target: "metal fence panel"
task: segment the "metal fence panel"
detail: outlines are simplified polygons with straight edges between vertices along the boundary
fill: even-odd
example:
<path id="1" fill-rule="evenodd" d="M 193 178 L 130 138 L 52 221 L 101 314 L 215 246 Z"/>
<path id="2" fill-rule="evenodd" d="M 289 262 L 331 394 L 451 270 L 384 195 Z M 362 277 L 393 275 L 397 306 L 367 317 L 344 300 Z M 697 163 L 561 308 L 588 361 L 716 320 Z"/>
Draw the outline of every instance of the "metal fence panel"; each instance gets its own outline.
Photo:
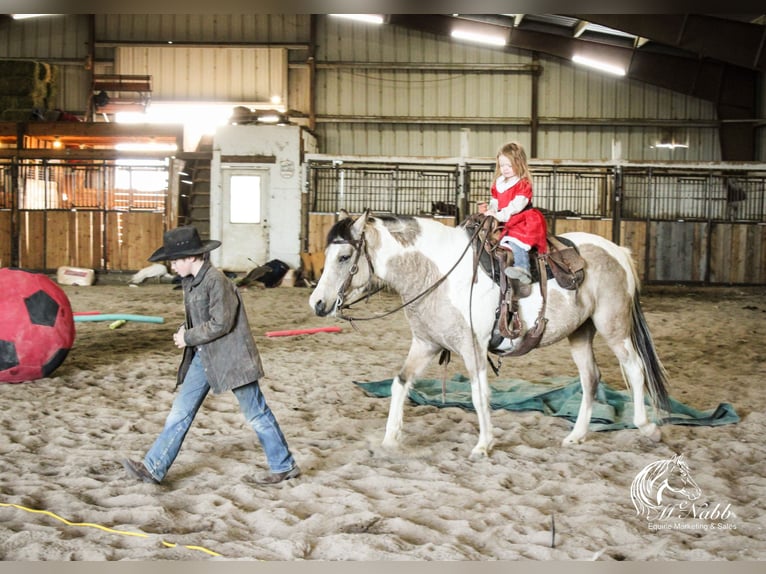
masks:
<path id="1" fill-rule="evenodd" d="M 25 210 L 51 210 L 70 209 L 83 210 L 146 211 L 164 212 L 167 198 L 168 180 L 168 167 L 163 165 L 153 165 L 136 162 L 128 164 L 98 162 L 62 163 L 55 161 L 28 161 L 20 163 L 18 181 L 19 191 L 18 208 Z M 13 181 L 8 177 L 7 182 Z"/>
<path id="2" fill-rule="evenodd" d="M 336 166 L 309 163 L 310 197 L 311 210 L 317 212 L 336 212 L 343 209 L 352 213 L 359 213 L 366 209 L 403 215 L 419 215 L 435 213 L 456 214 L 457 176 L 457 167 L 440 168 L 430 166 L 422 168 L 414 166 L 355 165 L 346 163 Z"/>
<path id="3" fill-rule="evenodd" d="M 549 216 L 595 218 L 619 218 L 661 221 L 711 221 L 766 222 L 766 173 L 763 169 L 731 171 L 720 167 L 698 168 L 641 166 L 624 168 L 620 165 L 560 165 L 547 163 L 530 165 L 533 177 L 534 205 Z M 435 214 L 462 206 L 458 215 L 462 217 L 475 211 L 475 203 L 488 200 L 494 176 L 494 165 L 488 162 L 463 164 L 456 160 L 453 164 L 423 162 L 416 166 L 383 158 L 368 163 L 309 161 L 311 211 L 336 212 L 340 209 L 358 213 L 365 208 L 404 215 Z M 621 201 L 621 212 L 613 213 L 615 199 Z"/>
<path id="4" fill-rule="evenodd" d="M 697 220 L 766 222 L 766 210 L 763 205 L 766 186 L 766 176 L 757 173 L 751 174 L 744 172 L 734 177 L 711 171 L 686 172 L 678 171 L 672 173 L 660 172 L 649 169 L 645 171 L 626 173 L 623 182 L 622 216 L 627 218 L 659 220 Z"/>

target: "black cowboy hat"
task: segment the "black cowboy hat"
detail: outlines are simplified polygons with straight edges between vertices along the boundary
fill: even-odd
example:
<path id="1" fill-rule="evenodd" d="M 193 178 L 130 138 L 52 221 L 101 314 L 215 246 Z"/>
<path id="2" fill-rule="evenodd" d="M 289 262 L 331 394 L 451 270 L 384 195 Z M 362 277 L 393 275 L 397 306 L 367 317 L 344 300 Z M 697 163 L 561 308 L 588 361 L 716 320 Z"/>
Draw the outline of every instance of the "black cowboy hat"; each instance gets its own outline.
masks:
<path id="1" fill-rule="evenodd" d="M 154 252 L 147 260 L 152 262 L 179 259 L 196 255 L 200 255 L 213 250 L 220 246 L 222 242 L 215 240 L 208 240 L 202 241 L 195 226 L 183 226 L 165 232 L 163 236 L 163 246 Z"/>

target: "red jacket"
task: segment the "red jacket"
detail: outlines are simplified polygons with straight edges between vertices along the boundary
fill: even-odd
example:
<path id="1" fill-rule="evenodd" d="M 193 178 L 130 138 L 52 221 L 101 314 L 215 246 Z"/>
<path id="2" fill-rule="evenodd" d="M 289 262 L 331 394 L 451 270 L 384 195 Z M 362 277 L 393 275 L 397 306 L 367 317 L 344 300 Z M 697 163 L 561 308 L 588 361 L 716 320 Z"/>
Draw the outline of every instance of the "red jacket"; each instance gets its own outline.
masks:
<path id="1" fill-rule="evenodd" d="M 497 191 L 497 181 L 493 182 L 491 190 L 491 196 L 498 201 L 498 212 L 505 208 L 515 197 L 522 195 L 528 198 L 529 202 L 527 208 L 511 216 L 504 226 L 503 234 L 515 238 L 532 247 L 536 247 L 540 254 L 547 253 L 547 225 L 544 217 L 540 211 L 532 207 L 532 186 L 528 179 L 522 179 L 510 188 L 504 191 Z"/>

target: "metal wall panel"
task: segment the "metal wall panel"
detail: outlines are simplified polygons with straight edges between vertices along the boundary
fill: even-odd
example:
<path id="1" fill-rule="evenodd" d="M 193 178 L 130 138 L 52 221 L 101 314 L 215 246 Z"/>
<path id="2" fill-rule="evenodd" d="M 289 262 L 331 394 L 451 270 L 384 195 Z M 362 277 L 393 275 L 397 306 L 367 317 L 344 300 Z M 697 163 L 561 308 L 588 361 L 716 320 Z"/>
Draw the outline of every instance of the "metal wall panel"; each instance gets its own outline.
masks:
<path id="1" fill-rule="evenodd" d="M 53 15 L 46 17 L 15 21 L 7 21 L 0 24 L 0 59 L 32 59 L 46 62 L 52 65 L 54 70 L 53 81 L 54 89 L 48 103 L 51 109 L 59 108 L 75 113 L 86 111 L 89 94 L 89 73 L 85 66 L 88 46 L 88 16 L 66 15 Z"/>
<path id="2" fill-rule="evenodd" d="M 561 126 L 546 125 L 539 149 L 539 157 L 553 159 L 557 157 L 572 159 L 612 159 L 612 142 L 619 142 L 623 159 L 654 161 L 719 161 L 720 157 L 715 107 L 713 103 L 640 82 L 606 75 L 578 68 L 562 60 L 554 58 L 540 58 L 544 69 L 541 77 L 539 111 L 541 118 L 562 118 Z M 662 149 L 654 145 L 668 136 L 689 144 L 689 148 Z"/>
<path id="3" fill-rule="evenodd" d="M 507 139 L 518 139 L 528 147 L 531 143 L 533 76 L 523 66 L 540 65 L 538 109 L 537 157 L 542 159 L 611 160 L 617 143 L 623 159 L 653 161 L 717 161 L 720 156 L 714 104 L 638 82 L 585 71 L 563 60 L 542 55 L 536 61 L 530 51 L 481 48 L 424 33 L 386 25 L 377 27 L 317 14 L 315 93 L 316 130 L 323 153 L 375 155 L 452 156 L 467 152 L 473 157 L 491 157 Z M 99 14 L 94 17 L 98 57 L 110 58 L 118 52 L 118 73 L 152 73 L 155 85 L 153 101 L 201 99 L 234 102 L 266 101 L 277 93 L 288 100 L 289 107 L 308 113 L 310 101 L 306 60 L 311 34 L 311 15 Z M 0 24 L 0 57 L 36 58 L 68 66 L 61 75 L 57 107 L 83 111 L 87 102 L 89 72 L 85 69 L 90 15 L 71 15 Z M 264 66 L 254 47 L 241 44 L 283 44 L 288 46 Z M 653 144 L 669 135 L 688 140 L 689 149 L 657 149 Z M 235 47 L 157 47 L 169 41 L 180 43 L 238 43 Z M 758 157 L 766 159 L 766 128 L 758 128 Z M 156 44 L 152 46 L 116 46 L 140 42 Z"/>
<path id="4" fill-rule="evenodd" d="M 56 89 L 54 93 L 54 101 L 50 103 L 50 107 L 54 109 L 58 108 L 72 113 L 79 114 L 86 112 L 91 93 L 90 72 L 86 70 L 84 65 L 58 65 L 56 73 Z"/>
<path id="5" fill-rule="evenodd" d="M 7 21 L 0 24 L 0 58 L 32 58 L 53 63 L 66 60 L 77 60 L 84 63 L 87 53 L 88 31 L 88 20 L 86 16 L 68 15 L 52 15 L 52 16 L 23 20 Z"/>
<path id="6" fill-rule="evenodd" d="M 531 141 L 533 75 L 519 72 L 514 67 L 538 64 L 543 68 L 539 78 L 537 158 L 547 159 L 608 160 L 618 153 L 622 159 L 676 161 L 719 161 L 720 156 L 714 104 L 643 83 L 583 70 L 566 61 L 544 55 L 535 61 L 531 52 L 516 50 L 494 50 L 464 45 L 428 34 L 386 26 L 377 27 L 328 17 L 318 18 L 317 79 L 317 128 L 323 153 L 374 155 L 454 156 L 461 153 L 460 131 L 467 129 L 471 157 L 491 157 L 503 142 L 516 138 L 529 148 Z M 341 66 L 339 62 L 391 62 L 410 65 L 400 68 Z M 690 148 L 660 149 L 653 146 L 667 136 L 688 142 Z M 508 66 L 505 72 L 487 70 L 492 63 Z M 433 71 L 424 68 L 440 64 L 453 69 Z"/>
<path id="7" fill-rule="evenodd" d="M 280 96 L 282 103 L 287 99 L 287 50 L 282 48 L 198 47 L 142 47 L 117 47 L 115 58 L 115 71 L 120 74 L 148 74 L 152 76 L 152 101 L 165 101 L 243 102 L 268 105 L 272 96 Z"/>
<path id="8" fill-rule="evenodd" d="M 310 39 L 310 17 L 306 14 L 200 14 L 96 14 L 97 40 L 113 42 L 169 42 L 270 43 L 307 43 Z"/>

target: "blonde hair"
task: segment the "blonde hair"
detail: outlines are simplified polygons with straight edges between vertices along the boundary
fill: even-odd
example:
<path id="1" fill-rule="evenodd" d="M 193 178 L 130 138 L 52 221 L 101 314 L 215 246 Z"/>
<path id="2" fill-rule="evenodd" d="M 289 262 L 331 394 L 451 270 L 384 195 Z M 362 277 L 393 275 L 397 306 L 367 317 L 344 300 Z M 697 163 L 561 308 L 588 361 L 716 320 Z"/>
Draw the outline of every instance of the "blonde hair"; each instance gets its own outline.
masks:
<path id="1" fill-rule="evenodd" d="M 528 179 L 531 183 L 532 177 L 528 166 L 526 153 L 522 145 L 517 142 L 510 142 L 503 145 L 499 150 L 496 156 L 496 162 L 495 179 L 502 174 L 499 165 L 499 160 L 500 156 L 505 156 L 510 160 L 515 174 L 521 179 Z"/>

